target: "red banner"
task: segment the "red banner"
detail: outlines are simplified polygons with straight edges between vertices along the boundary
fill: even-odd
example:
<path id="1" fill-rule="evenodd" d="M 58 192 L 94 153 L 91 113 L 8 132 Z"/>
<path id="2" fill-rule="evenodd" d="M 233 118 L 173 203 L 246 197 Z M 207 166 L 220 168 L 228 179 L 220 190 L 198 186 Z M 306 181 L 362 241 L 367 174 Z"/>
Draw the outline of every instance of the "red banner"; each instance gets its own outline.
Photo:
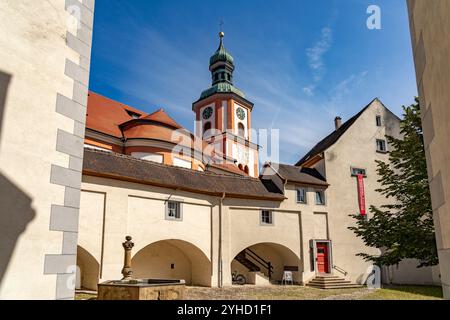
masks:
<path id="1" fill-rule="evenodd" d="M 365 193 L 364 184 L 364 175 L 360 174 L 357 175 L 358 187 L 358 192 L 359 204 L 360 214 L 362 215 L 366 215 Z"/>

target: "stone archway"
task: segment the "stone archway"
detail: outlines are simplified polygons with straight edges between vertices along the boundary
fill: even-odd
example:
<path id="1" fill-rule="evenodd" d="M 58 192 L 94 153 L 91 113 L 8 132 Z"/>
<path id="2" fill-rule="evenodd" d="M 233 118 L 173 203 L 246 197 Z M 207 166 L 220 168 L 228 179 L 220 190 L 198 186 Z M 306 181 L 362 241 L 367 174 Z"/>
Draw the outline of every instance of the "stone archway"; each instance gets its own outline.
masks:
<path id="1" fill-rule="evenodd" d="M 77 247 L 77 261 L 76 284 L 76 289 L 80 290 L 81 289 L 97 291 L 97 287 L 99 280 L 99 274 L 100 266 L 96 259 L 86 250 L 78 245 Z"/>
<path id="2" fill-rule="evenodd" d="M 172 239 L 170 240 L 164 240 L 153 243 L 145 247 L 135 254 L 132 260 L 132 264 L 135 278 L 172 279 L 184 279 L 188 285 L 211 286 L 211 276 L 212 276 L 210 259 L 196 246 L 186 241 Z"/>
<path id="3" fill-rule="evenodd" d="M 248 247 L 239 252 L 234 258 L 231 263 L 231 272 L 236 272 L 245 276 L 249 284 L 276 284 L 281 282 L 285 270 L 293 270 L 293 278 L 294 282 L 299 283 L 301 282 L 301 271 L 302 266 L 300 258 L 290 249 L 282 245 L 274 243 L 259 243 Z M 269 267 L 271 267 L 270 277 L 269 276 Z"/>

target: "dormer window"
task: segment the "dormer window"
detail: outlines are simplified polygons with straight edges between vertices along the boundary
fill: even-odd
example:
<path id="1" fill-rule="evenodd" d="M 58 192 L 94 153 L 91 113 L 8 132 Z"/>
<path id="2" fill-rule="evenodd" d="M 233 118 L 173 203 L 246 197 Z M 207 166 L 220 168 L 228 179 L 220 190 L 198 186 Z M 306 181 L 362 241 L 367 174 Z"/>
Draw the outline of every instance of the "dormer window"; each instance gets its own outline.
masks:
<path id="1" fill-rule="evenodd" d="M 126 110 L 127 114 L 133 118 L 134 119 L 139 119 L 141 116 L 142 115 L 129 110 Z"/>

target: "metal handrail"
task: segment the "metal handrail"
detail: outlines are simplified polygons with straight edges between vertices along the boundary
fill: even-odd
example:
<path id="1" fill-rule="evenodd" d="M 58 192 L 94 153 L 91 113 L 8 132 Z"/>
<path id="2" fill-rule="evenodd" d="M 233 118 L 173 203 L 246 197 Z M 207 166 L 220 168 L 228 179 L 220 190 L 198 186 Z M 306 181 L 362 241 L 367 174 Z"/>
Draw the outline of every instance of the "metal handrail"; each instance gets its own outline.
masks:
<path id="1" fill-rule="evenodd" d="M 346 277 L 348 274 L 349 273 L 342 268 L 336 265 L 333 265 L 333 269 L 334 269 L 339 272 L 345 275 Z"/>
<path id="2" fill-rule="evenodd" d="M 273 266 L 270 264 L 272 263 L 265 260 L 253 251 L 251 249 L 247 249 L 243 252 L 245 253 L 250 257 L 254 259 L 258 263 L 268 270 L 269 275 L 269 279 L 271 279 L 271 276 L 273 272 Z"/>

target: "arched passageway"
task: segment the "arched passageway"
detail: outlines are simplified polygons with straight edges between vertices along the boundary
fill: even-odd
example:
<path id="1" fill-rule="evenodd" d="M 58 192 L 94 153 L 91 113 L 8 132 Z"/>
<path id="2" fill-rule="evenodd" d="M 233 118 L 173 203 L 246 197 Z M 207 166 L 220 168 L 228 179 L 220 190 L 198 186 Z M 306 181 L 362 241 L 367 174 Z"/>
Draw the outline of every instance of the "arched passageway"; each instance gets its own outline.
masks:
<path id="1" fill-rule="evenodd" d="M 282 245 L 273 243 L 259 243 L 246 248 L 236 255 L 231 263 L 231 272 L 244 275 L 248 284 L 277 284 L 282 282 L 284 271 L 291 271 L 293 276 L 294 283 L 299 283 L 301 275 L 301 261 L 297 255 L 290 249 Z"/>
<path id="2" fill-rule="evenodd" d="M 79 289 L 92 290 L 97 291 L 97 287 L 99 279 L 99 264 L 95 258 L 86 250 L 78 245 L 77 250 L 77 260 L 76 283 L 76 289 L 81 290 Z"/>
<path id="3" fill-rule="evenodd" d="M 188 242 L 180 240 L 163 240 L 151 244 L 145 247 L 135 254 L 132 260 L 132 264 L 134 272 L 134 277 L 139 278 L 166 279 L 184 279 L 188 285 L 211 286 L 211 263 L 207 256 L 196 246 Z"/>

